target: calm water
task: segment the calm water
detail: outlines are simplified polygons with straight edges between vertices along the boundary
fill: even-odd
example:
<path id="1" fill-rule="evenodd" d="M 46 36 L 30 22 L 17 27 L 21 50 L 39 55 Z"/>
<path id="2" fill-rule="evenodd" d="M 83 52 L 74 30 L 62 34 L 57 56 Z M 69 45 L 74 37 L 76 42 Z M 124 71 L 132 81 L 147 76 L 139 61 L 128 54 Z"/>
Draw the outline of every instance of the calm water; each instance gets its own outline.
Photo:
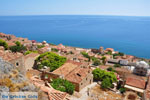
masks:
<path id="1" fill-rule="evenodd" d="M 98 47 L 103 46 L 106 48 L 110 47 L 121 52 L 141 57 L 150 58 L 150 17 L 136 17 L 114 16 L 76 16 L 67 15 L 65 16 L 1 16 L 0 19 L 0 32 L 3 32 L 9 34 L 13 34 L 17 36 L 24 37 L 26 37 L 32 40 L 42 41 L 45 40 L 48 42 L 56 44 L 62 43 L 65 45 L 80 47 L 87 48 L 100 48 Z"/>

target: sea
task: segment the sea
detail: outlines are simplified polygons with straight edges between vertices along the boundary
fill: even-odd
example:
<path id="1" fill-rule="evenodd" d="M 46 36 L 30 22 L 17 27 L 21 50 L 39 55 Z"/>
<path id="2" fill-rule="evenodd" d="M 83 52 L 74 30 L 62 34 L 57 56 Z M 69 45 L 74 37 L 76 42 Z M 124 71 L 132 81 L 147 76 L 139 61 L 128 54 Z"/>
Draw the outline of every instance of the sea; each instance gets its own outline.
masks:
<path id="1" fill-rule="evenodd" d="M 65 45 L 70 46 L 85 48 L 96 48 L 98 49 L 101 45 L 105 48 L 113 48 L 117 51 L 123 52 L 123 53 L 136 56 L 139 57 L 146 58 L 150 59 L 150 17 L 134 16 L 117 16 L 95 15 L 35 15 L 33 16 L 0 16 L 0 32 L 2 32 L 8 34 L 12 34 L 18 37 L 22 37 L 27 38 L 31 40 L 35 40 L 39 42 L 41 42 L 44 40 L 48 42 L 48 43 L 59 44 L 61 43 Z"/>

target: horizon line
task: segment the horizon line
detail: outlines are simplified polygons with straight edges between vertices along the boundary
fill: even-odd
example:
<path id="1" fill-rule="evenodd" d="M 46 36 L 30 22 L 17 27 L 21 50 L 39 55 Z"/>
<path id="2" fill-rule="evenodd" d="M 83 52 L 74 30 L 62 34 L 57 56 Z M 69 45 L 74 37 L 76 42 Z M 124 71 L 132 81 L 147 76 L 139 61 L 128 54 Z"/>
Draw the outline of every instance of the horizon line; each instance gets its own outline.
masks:
<path id="1" fill-rule="evenodd" d="M 36 14 L 34 15 L 0 15 L 0 17 L 4 17 L 13 16 L 118 16 L 131 17 L 150 17 L 150 16 L 145 16 L 139 15 L 141 16 L 135 15 L 114 15 L 100 14 L 47 14 L 43 15 L 45 14 L 42 15 L 38 14 L 40 15 Z"/>

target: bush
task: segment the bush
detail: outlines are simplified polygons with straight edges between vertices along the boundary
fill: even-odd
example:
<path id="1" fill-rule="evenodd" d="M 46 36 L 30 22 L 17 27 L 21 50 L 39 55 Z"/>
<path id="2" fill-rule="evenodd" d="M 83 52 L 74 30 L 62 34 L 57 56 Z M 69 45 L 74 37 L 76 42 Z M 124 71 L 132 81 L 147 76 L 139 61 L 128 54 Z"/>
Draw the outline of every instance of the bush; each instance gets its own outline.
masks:
<path id="1" fill-rule="evenodd" d="M 22 45 L 18 45 L 18 44 L 14 46 L 9 47 L 11 48 L 9 49 L 13 52 L 22 52 L 26 50 L 26 47 Z"/>
<path id="2" fill-rule="evenodd" d="M 105 65 L 107 61 L 106 62 L 106 57 L 104 55 L 101 59 L 104 65 Z"/>
<path id="3" fill-rule="evenodd" d="M 51 51 L 56 52 L 60 51 L 59 50 L 55 48 L 52 48 Z"/>
<path id="4" fill-rule="evenodd" d="M 81 52 L 81 53 L 84 57 L 89 59 L 89 62 L 91 58 L 90 57 L 88 54 L 89 53 L 83 52 Z"/>
<path id="5" fill-rule="evenodd" d="M 36 61 L 38 69 L 41 69 L 45 66 L 50 67 L 50 71 L 53 71 L 61 66 L 66 62 L 66 58 L 58 55 L 52 52 L 48 52 L 41 54 L 36 60 Z"/>
<path id="6" fill-rule="evenodd" d="M 55 79 L 50 83 L 51 85 L 54 89 L 59 90 L 63 92 L 66 92 L 70 94 L 73 94 L 75 89 L 75 86 L 71 83 L 69 81 L 58 78 L 59 79 Z"/>
<path id="7" fill-rule="evenodd" d="M 125 88 L 121 88 L 118 90 L 122 93 L 123 93 L 127 90 Z"/>
<path id="8" fill-rule="evenodd" d="M 121 65 L 119 64 L 115 64 L 114 67 L 121 67 Z"/>
<path id="9" fill-rule="evenodd" d="M 113 71 L 113 69 L 114 68 L 110 67 L 106 69 L 109 71 Z"/>
<path id="10" fill-rule="evenodd" d="M 46 46 L 43 45 L 37 45 L 37 48 L 42 48 Z"/>
<path id="11" fill-rule="evenodd" d="M 101 64 L 99 60 L 95 60 L 93 63 L 93 65 L 97 66 Z"/>
<path id="12" fill-rule="evenodd" d="M 106 89 L 112 87 L 112 84 L 109 78 L 105 78 L 102 82 L 101 84 L 101 88 L 104 89 Z"/>
<path id="13" fill-rule="evenodd" d="M 8 44 L 6 43 L 7 42 L 1 39 L 0 40 L 0 46 L 3 46 L 5 49 L 6 51 L 8 48 Z"/>
<path id="14" fill-rule="evenodd" d="M 120 53 L 117 53 L 113 54 L 113 57 L 118 56 L 124 56 L 124 53 L 118 52 Z"/>
<path id="15" fill-rule="evenodd" d="M 38 53 L 38 51 L 27 51 L 23 54 L 26 55 L 27 55 L 31 53 Z"/>
<path id="16" fill-rule="evenodd" d="M 94 80 L 101 81 L 102 81 L 101 87 L 104 88 L 108 88 L 112 87 L 112 83 L 117 81 L 116 75 L 112 72 L 108 72 L 104 70 L 102 70 L 98 68 L 95 69 L 95 71 L 94 69 L 92 73 L 94 77 Z M 111 85 L 110 86 L 110 84 L 111 84 Z"/>

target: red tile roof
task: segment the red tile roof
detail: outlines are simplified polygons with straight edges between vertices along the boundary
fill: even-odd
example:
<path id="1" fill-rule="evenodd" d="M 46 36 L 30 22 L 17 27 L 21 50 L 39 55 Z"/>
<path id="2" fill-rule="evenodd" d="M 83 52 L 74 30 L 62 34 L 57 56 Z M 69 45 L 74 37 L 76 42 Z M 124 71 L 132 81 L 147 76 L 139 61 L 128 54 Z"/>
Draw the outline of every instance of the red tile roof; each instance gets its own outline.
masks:
<path id="1" fill-rule="evenodd" d="M 136 77 L 127 77 L 126 80 L 126 85 L 129 85 L 137 88 L 144 89 L 145 89 L 146 83 L 144 79 L 140 79 Z"/>

